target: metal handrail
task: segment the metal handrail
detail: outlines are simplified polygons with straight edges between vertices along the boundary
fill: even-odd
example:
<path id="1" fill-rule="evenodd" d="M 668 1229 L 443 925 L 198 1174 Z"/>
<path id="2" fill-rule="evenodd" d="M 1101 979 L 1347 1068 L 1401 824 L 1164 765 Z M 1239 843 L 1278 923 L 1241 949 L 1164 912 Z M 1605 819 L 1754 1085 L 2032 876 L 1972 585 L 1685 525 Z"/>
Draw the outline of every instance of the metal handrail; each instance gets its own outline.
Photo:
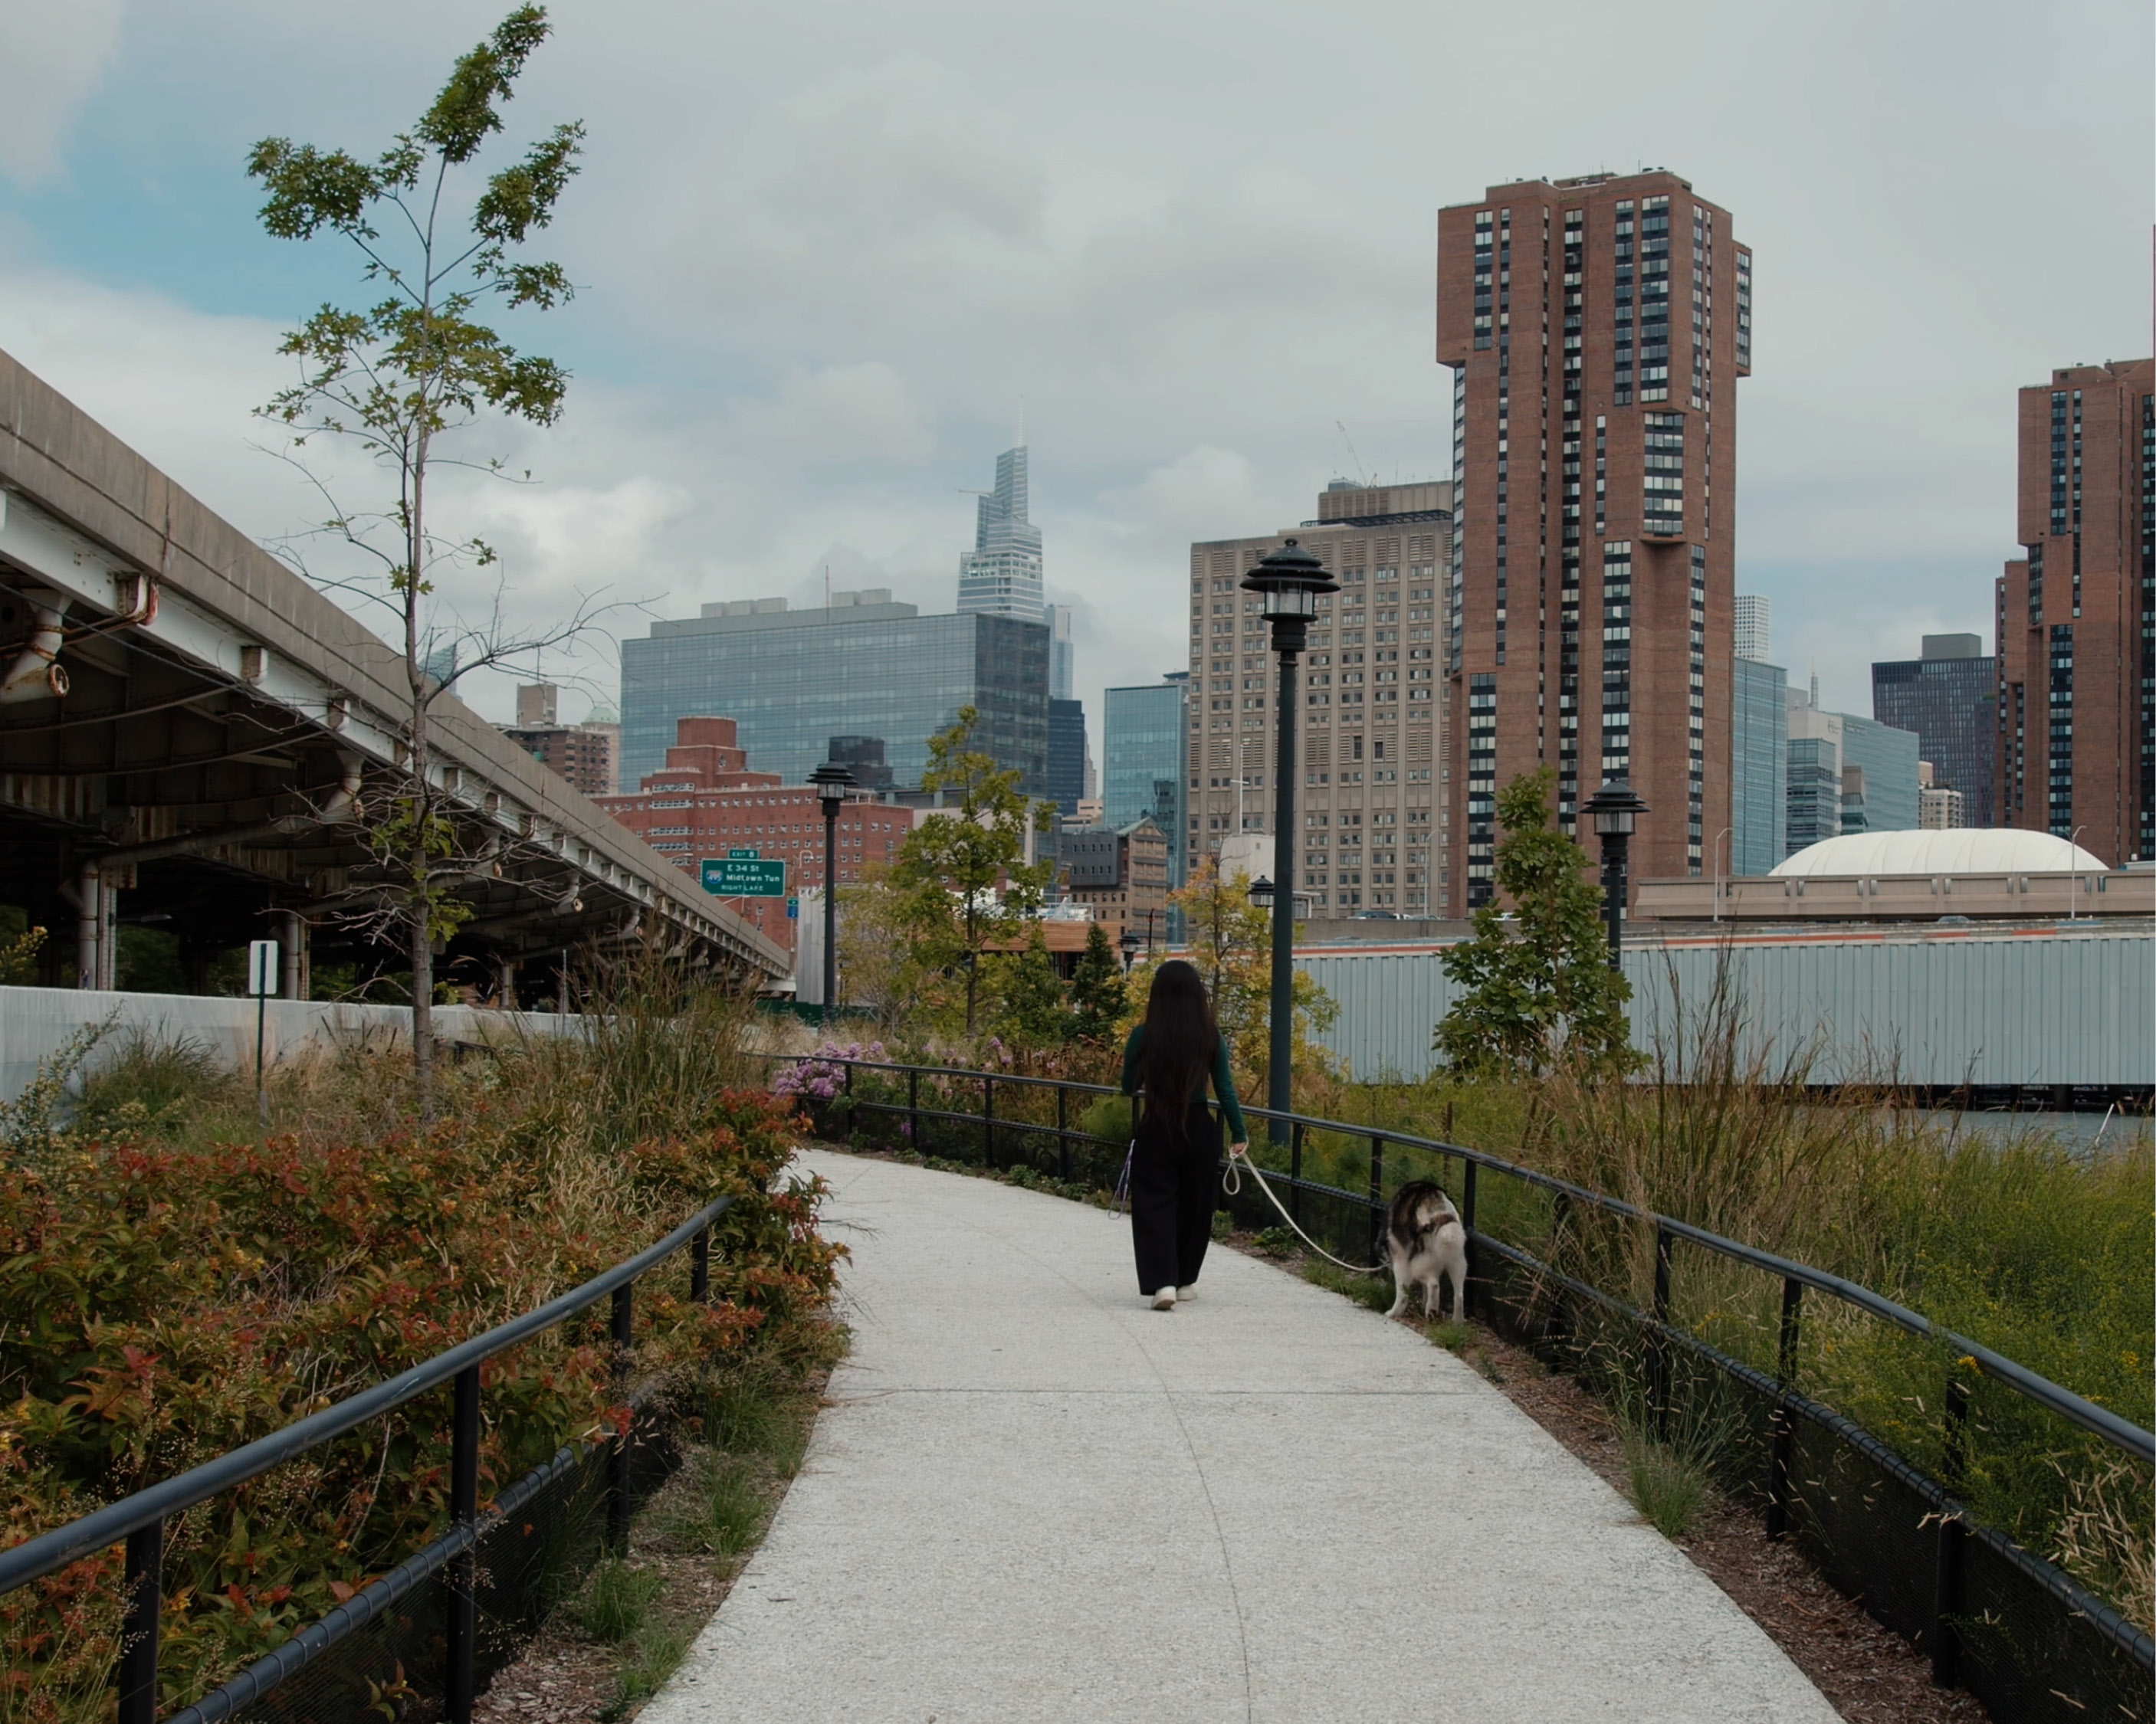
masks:
<path id="1" fill-rule="evenodd" d="M 720 1198 L 646 1250 L 542 1306 L 470 1339 L 387 1381 L 244 1446 L 130 1496 L 78 1520 L 0 1552 L 0 1594 L 16 1589 L 149 1526 L 241 1485 L 290 1459 L 395 1410 L 407 1402 L 514 1345 L 533 1337 L 603 1299 L 680 1249 L 732 1204 L 733 1198 Z"/>
<path id="2" fill-rule="evenodd" d="M 1460 1159 L 1626 1219 L 1639 1222 L 1727 1258 L 1832 1296 L 1922 1337 L 1943 1343 L 1985 1374 L 2143 1461 L 2156 1461 L 2156 1434 L 1984 1346 L 1859 1284 L 1799 1262 L 1467 1147 L 1384 1129 L 1378 1133 L 1385 1142 Z M 919 1066 L 815 1054 L 770 1057 L 796 1065 L 813 1060 L 829 1065 L 1075 1090 L 1094 1095 L 1121 1095 L 1122 1090 L 1109 1086 L 957 1067 Z M 1373 1127 L 1245 1104 L 1245 1115 L 1315 1131 L 1368 1137 Z"/>
<path id="3" fill-rule="evenodd" d="M 114 1544 L 126 1542 L 127 1596 L 118 1695 L 119 1724 L 155 1724 L 164 1527 L 168 1519 L 396 1409 L 432 1388 L 454 1383 L 450 1535 L 429 1547 L 438 1559 L 457 1564 L 449 1598 L 448 1712 L 456 1721 L 470 1716 L 475 1661 L 471 1552 L 477 1538 L 481 1363 L 612 1296 L 612 1337 L 619 1369 L 631 1342 L 634 1280 L 687 1244 L 696 1244 L 691 1296 L 704 1297 L 708 1288 L 710 1228 L 736 1201 L 732 1195 L 717 1198 L 644 1250 L 531 1311 L 489 1330 L 386 1381 L 241 1447 L 0 1552 L 0 1596 Z M 617 1442 L 609 1491 L 609 1534 L 618 1544 L 626 1537 L 629 1483 L 626 1451 Z M 273 1657 L 256 1689 L 264 1691 L 341 1635 L 301 1633 L 290 1658 Z"/>

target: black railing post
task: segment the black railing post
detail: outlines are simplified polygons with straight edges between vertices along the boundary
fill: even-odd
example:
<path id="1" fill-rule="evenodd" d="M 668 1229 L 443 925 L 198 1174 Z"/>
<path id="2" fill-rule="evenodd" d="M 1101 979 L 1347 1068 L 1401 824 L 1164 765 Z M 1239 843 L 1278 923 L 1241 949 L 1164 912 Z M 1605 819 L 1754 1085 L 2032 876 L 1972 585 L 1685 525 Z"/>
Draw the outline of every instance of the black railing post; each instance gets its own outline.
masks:
<path id="1" fill-rule="evenodd" d="M 1562 1272 L 1560 1260 L 1562 1244 L 1569 1217 L 1570 1200 L 1567 1193 L 1558 1192 L 1553 1194 L 1546 1262 L 1552 1270 Z M 1568 1340 L 1571 1333 L 1563 1289 L 1553 1284 L 1551 1290 L 1551 1305 L 1543 1331 L 1544 1342 Z"/>
<path id="2" fill-rule="evenodd" d="M 1671 1419 L 1671 1354 L 1666 1330 L 1670 1316 L 1671 1271 L 1675 1237 L 1664 1227 L 1656 1229 L 1653 1313 L 1656 1327 L 1650 1336 L 1650 1409 L 1657 1439 L 1666 1442 Z"/>
<path id="3" fill-rule="evenodd" d="M 909 1148 L 917 1153 L 921 1153 L 918 1087 L 919 1084 L 919 1073 L 916 1068 L 909 1067 L 907 1074 L 909 1125 Z"/>
<path id="4" fill-rule="evenodd" d="M 446 1716 L 452 1724 L 470 1724 L 475 1693 L 475 1551 L 470 1544 L 452 1560 L 449 1578 L 446 1646 Z M 450 1510 L 453 1526 L 460 1529 L 473 1526 L 476 1521 L 480 1437 L 480 1387 L 479 1366 L 474 1365 L 459 1373 L 454 1384 Z"/>
<path id="5" fill-rule="evenodd" d="M 1772 1414 L 1766 1514 L 1766 1536 L 1770 1542 L 1781 1539 L 1787 1532 L 1790 1495 L 1789 1482 L 1795 1415 L 1779 1401 Z M 1786 1393 L 1794 1388 L 1797 1373 L 1803 1283 L 1794 1277 L 1784 1277 L 1778 1345 L 1778 1386 Z"/>
<path id="6" fill-rule="evenodd" d="M 608 1495 L 608 1545 L 616 1557 L 626 1554 L 629 1534 L 631 1483 L 630 1455 L 634 1415 L 627 1408 L 633 1342 L 633 1280 L 615 1290 L 612 1297 L 612 1336 L 616 1387 L 624 1408 L 624 1428 L 617 1436 L 609 1458 Z"/>
<path id="7" fill-rule="evenodd" d="M 994 1136 L 995 1118 L 993 1109 L 993 1078 L 983 1074 L 983 1150 L 985 1164 L 991 1171 L 996 1167 Z"/>
<path id="8" fill-rule="evenodd" d="M 1058 1137 L 1060 1178 L 1067 1184 L 1073 1178 L 1068 1122 L 1068 1088 L 1060 1080 L 1055 1086 L 1056 1105 L 1056 1126 Z"/>
<path id="9" fill-rule="evenodd" d="M 1966 1530 L 1958 1499 L 1965 1485 L 1969 1390 L 1958 1374 L 1950 1377 L 1946 1387 L 1944 1444 L 1941 1480 L 1953 1506 L 1941 1506 L 1938 1526 L 1934 1597 L 1931 1629 L 1932 1678 L 1935 1686 L 1946 1689 L 1958 1686 L 1960 1646 L 1957 1620 L 1962 1612 L 1962 1569 Z"/>
<path id="10" fill-rule="evenodd" d="M 696 1235 L 691 1248 L 690 1298 L 695 1301 L 706 1304 L 709 1301 L 711 1230 L 707 1226 Z"/>
<path id="11" fill-rule="evenodd" d="M 1305 1128 L 1301 1122 L 1296 1121 L 1291 1128 L 1291 1182 L 1290 1209 L 1291 1219 L 1299 1224 L 1301 1219 L 1301 1200 Z"/>
<path id="12" fill-rule="evenodd" d="M 1368 1237 L 1370 1252 L 1374 1260 L 1380 1254 L 1385 1218 L 1383 1189 L 1384 1138 L 1381 1134 L 1373 1133 L 1370 1138 L 1370 1167 L 1368 1195 L 1370 1221 Z"/>
<path id="13" fill-rule="evenodd" d="M 119 1677 L 117 1724 L 155 1724 L 157 1714 L 164 1521 L 161 1519 L 129 1535 L 126 1540 L 124 1578 L 126 1594 Z"/>
<path id="14" fill-rule="evenodd" d="M 1460 1316 L 1464 1320 L 1474 1307 L 1475 1236 L 1477 1223 L 1478 1162 L 1465 1158 L 1460 1209 L 1463 1229 L 1466 1234 L 1466 1273 L 1462 1291 Z"/>

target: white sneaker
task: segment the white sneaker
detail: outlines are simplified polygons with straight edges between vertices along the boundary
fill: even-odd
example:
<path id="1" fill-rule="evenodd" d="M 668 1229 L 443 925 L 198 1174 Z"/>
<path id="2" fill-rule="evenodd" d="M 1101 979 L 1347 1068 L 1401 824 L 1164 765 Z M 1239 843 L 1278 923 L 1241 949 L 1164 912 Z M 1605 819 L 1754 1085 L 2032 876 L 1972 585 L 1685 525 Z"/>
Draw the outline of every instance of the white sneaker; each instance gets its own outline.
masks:
<path id="1" fill-rule="evenodd" d="M 1179 1301 L 1188 1302 L 1194 1299 L 1197 1290 L 1194 1285 L 1178 1287 L 1176 1290 L 1176 1296 Z"/>
<path id="2" fill-rule="evenodd" d="M 1152 1308 L 1158 1311 L 1173 1310 L 1178 1296 L 1177 1290 L 1171 1286 L 1164 1286 L 1158 1290 L 1152 1298 Z"/>

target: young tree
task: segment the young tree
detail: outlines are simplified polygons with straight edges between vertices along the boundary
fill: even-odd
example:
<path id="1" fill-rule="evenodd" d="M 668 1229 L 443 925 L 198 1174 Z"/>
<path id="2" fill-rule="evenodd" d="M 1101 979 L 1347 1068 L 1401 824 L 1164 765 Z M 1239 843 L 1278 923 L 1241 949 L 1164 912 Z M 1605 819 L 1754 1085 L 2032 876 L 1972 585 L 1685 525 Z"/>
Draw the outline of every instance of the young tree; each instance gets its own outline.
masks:
<path id="1" fill-rule="evenodd" d="M 1271 916 L 1249 901 L 1249 876 L 1240 870 L 1223 878 L 1214 859 L 1208 856 L 1170 901 L 1182 910 L 1188 936 L 1187 950 L 1183 953 L 1166 955 L 1132 972 L 1122 1028 L 1127 1030 L 1142 1020 L 1152 970 L 1166 956 L 1182 956 L 1200 970 L 1209 988 L 1216 1019 L 1229 1047 L 1231 1063 L 1240 1085 L 1252 1096 L 1265 1094 L 1270 1063 Z M 1331 1071 L 1332 1056 L 1317 1045 L 1313 1038 L 1337 1021 L 1337 1005 L 1312 977 L 1299 971 L 1293 978 L 1292 1066 L 1298 1071 Z"/>
<path id="2" fill-rule="evenodd" d="M 1621 1070 L 1633 1062 L 1625 1008 L 1630 985 L 1608 965 L 1600 892 L 1582 875 L 1590 861 L 1573 839 L 1550 824 L 1549 803 L 1555 782 L 1554 771 L 1546 767 L 1516 778 L 1498 794 L 1496 816 L 1506 834 L 1496 850 L 1495 875 L 1499 893 L 1513 906 L 1517 924 L 1510 927 L 1496 899 L 1476 911 L 1471 939 L 1448 948 L 1440 959 L 1448 974 L 1466 989 L 1435 1029 L 1434 1046 L 1453 1071 L 1462 1075 L 1517 1076 L 1540 1074 L 1562 1057 Z"/>
<path id="3" fill-rule="evenodd" d="M 453 568 L 494 564 L 495 553 L 480 540 L 450 541 L 429 517 L 434 469 L 447 464 L 506 475 L 501 461 L 460 456 L 452 439 L 491 418 L 551 426 L 561 413 L 567 376 L 552 360 L 520 353 L 474 315 L 484 302 L 542 311 L 567 301 L 572 288 L 559 264 L 521 259 L 519 249 L 550 221 L 582 147 L 581 123 L 559 124 L 517 159 L 475 183 L 472 172 L 528 59 L 550 32 L 542 8 L 526 4 L 458 61 L 433 105 L 376 160 L 273 137 L 254 146 L 246 169 L 267 191 L 260 219 L 271 235 L 304 242 L 327 231 L 352 244 L 382 298 L 357 310 L 326 305 L 281 344 L 297 362 L 300 380 L 258 411 L 290 436 L 283 454 L 306 476 L 332 512 L 318 530 L 359 555 L 372 573 L 320 579 L 320 585 L 382 603 L 396 617 L 408 690 L 403 772 L 388 795 L 367 798 L 362 816 L 377 876 L 355 919 L 406 939 L 412 963 L 415 1076 L 424 1107 L 431 1094 L 433 952 L 469 916 L 455 889 L 494 859 L 468 847 L 443 794 L 431 780 L 430 704 L 460 675 L 577 638 L 595 622 L 588 603 L 567 624 L 519 634 L 505 626 L 498 580 L 484 622 L 466 627 L 451 605 L 429 602 Z M 346 502 L 304 453 L 312 439 L 348 439 L 386 481 L 387 500 L 368 507 Z"/>
<path id="4" fill-rule="evenodd" d="M 1000 1031 L 1023 1057 L 1062 1048 L 1071 1033 L 1072 1021 L 1068 993 L 1055 971 L 1040 921 L 1031 921 L 1025 949 L 1014 958 L 1007 958 L 998 1019 Z"/>
<path id="5" fill-rule="evenodd" d="M 901 895 L 903 921 L 912 938 L 914 961 L 931 974 L 963 972 L 965 1031 L 973 1034 L 978 1018 L 981 956 L 986 950 L 1015 944 L 1045 899 L 1053 864 L 1024 861 L 1028 828 L 1046 832 L 1053 818 L 1052 804 L 1036 804 L 1020 790 L 1019 772 L 998 768 L 993 757 L 973 748 L 978 711 L 962 706 L 952 726 L 929 740 L 930 764 L 921 780 L 924 789 L 946 793 L 946 805 L 921 821 L 902 844 L 890 871 L 892 885 Z"/>
<path id="6" fill-rule="evenodd" d="M 1071 989 L 1074 1010 L 1073 1035 L 1079 1039 L 1100 1045 L 1111 1043 L 1125 1008 L 1127 991 L 1124 977 L 1101 923 L 1089 924 L 1085 946 L 1075 969 Z"/>

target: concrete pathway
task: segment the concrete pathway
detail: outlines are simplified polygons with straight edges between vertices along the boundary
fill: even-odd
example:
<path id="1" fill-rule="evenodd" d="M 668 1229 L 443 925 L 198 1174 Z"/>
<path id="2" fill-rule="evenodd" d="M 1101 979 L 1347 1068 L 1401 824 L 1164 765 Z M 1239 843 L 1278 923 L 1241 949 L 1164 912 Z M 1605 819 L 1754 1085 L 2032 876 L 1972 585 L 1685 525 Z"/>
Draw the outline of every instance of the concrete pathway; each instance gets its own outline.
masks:
<path id="1" fill-rule="evenodd" d="M 675 1677 L 642 1716 L 645 1724 L 844 1720 L 983 1724 L 1020 1721 L 1474 1720 L 1833 1721 L 1834 1710 L 1762 1632 L 1613 1491 L 1466 1366 L 1404 1329 L 1282 1271 L 1225 1250 L 1210 1255 L 1197 1301 L 1158 1314 L 1140 1303 L 1122 1217 L 993 1183 L 817 1151 L 803 1158 L 837 1188 L 828 1219 L 855 1254 L 843 1290 L 854 1344 L 771 1533 Z"/>

